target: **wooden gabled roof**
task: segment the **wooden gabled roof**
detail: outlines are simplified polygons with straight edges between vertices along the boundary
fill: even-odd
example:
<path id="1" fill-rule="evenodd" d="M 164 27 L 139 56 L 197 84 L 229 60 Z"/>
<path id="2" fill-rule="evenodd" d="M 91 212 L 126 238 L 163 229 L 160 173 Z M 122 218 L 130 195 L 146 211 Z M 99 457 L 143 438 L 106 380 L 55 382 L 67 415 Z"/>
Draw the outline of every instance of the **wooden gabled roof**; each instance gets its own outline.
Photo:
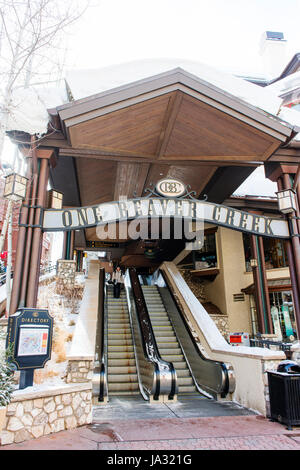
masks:
<path id="1" fill-rule="evenodd" d="M 206 193 L 211 201 L 220 203 L 232 194 L 256 166 L 268 160 L 277 149 L 291 139 L 295 132 L 292 126 L 273 115 L 181 69 L 173 70 L 60 106 L 50 111 L 53 129 L 39 143 L 40 147 L 55 148 L 58 156 L 57 166 L 51 170 L 52 186 L 65 194 L 64 202 L 66 206 L 86 206 L 117 199 L 121 196 L 142 196 L 146 188 L 163 177 L 174 177 L 190 185 L 197 195 Z M 87 238 L 92 240 L 95 235 L 93 231 L 86 231 Z"/>

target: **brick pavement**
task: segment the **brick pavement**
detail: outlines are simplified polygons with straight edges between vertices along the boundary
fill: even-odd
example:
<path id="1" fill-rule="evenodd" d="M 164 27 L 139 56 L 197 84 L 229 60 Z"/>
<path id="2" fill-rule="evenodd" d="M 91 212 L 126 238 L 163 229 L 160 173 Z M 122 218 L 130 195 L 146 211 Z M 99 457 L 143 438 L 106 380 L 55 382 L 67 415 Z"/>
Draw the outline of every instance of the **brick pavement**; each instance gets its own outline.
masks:
<path id="1" fill-rule="evenodd" d="M 64 431 L 41 438 L 16 444 L 1 447 L 1 450 L 105 450 L 109 451 L 168 450 L 300 450 L 300 427 L 295 427 L 292 431 L 288 431 L 284 425 L 272 422 L 258 415 L 248 416 L 223 416 L 204 418 L 187 418 L 131 420 L 112 420 L 96 422 L 90 425 L 68 431 Z"/>

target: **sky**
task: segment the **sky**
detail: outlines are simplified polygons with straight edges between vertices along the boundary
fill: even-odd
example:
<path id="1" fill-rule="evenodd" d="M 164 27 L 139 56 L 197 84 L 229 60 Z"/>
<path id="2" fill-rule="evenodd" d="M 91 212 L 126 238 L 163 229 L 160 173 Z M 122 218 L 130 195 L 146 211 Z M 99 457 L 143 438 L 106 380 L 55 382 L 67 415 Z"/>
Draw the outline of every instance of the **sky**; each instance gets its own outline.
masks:
<path id="1" fill-rule="evenodd" d="M 97 68 L 134 60 L 152 58 L 177 58 L 195 60 L 233 72 L 260 74 L 262 70 L 261 58 L 259 54 L 259 44 L 262 33 L 267 30 L 283 32 L 288 46 L 288 61 L 295 53 L 300 51 L 300 30 L 299 26 L 300 8 L 300 0 L 93 0 L 98 6 L 92 6 L 74 27 L 68 39 L 70 49 L 69 68 Z"/>
<path id="2" fill-rule="evenodd" d="M 260 40 L 264 31 L 282 31 L 287 42 L 287 60 L 291 59 L 295 53 L 300 52 L 300 30 L 299 26 L 300 8 L 300 0 L 91 0 L 92 5 L 84 15 L 68 33 L 68 69 L 95 69 L 111 65 L 140 59 L 163 58 L 178 58 L 201 62 L 233 73 L 258 76 L 264 73 L 259 47 Z M 8 157 L 11 150 L 7 150 Z M 268 188 L 271 193 L 272 188 Z"/>

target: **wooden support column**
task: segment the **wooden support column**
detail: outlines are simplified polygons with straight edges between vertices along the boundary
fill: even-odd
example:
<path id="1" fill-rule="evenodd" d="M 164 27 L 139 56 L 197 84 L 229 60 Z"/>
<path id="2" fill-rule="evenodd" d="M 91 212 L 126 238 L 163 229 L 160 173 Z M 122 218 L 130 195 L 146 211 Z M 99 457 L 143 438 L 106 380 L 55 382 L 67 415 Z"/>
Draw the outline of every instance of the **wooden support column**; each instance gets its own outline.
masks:
<path id="1" fill-rule="evenodd" d="M 62 255 L 62 259 L 66 259 L 67 249 L 68 236 L 68 232 L 66 230 L 63 235 L 63 244 Z"/>
<path id="2" fill-rule="evenodd" d="M 9 315 L 13 315 L 19 307 L 35 307 L 37 298 L 40 269 L 40 262 L 42 247 L 42 240 L 43 234 L 41 224 L 42 209 L 45 203 L 49 171 L 49 165 L 55 166 L 56 161 L 54 151 L 50 149 L 43 149 L 41 150 L 36 147 L 35 137 L 32 135 L 30 148 L 22 148 L 20 149 L 28 161 L 27 172 L 28 182 L 26 196 L 20 212 L 19 225 L 19 230 L 14 275 L 10 309 Z"/>
<path id="3" fill-rule="evenodd" d="M 34 225 L 32 237 L 31 253 L 29 274 L 28 283 L 26 303 L 26 307 L 35 307 L 37 301 L 38 287 L 40 271 L 40 266 L 43 232 L 40 226 L 42 209 L 45 205 L 47 188 L 49 173 L 49 163 L 48 159 L 41 159 L 40 162 L 38 186 L 35 208 Z"/>
<path id="4" fill-rule="evenodd" d="M 9 313 L 10 316 L 15 313 L 19 305 L 19 301 L 20 295 L 21 285 L 23 277 L 23 268 L 25 249 L 27 234 L 28 227 L 29 205 L 31 199 L 32 189 L 32 165 L 31 158 L 27 158 L 27 173 L 26 175 L 28 179 L 26 194 L 25 199 L 21 207 L 20 214 L 19 222 L 20 226 L 19 227 L 17 245 L 15 263 L 13 280 L 11 298 Z"/>
<path id="5" fill-rule="evenodd" d="M 26 241 L 24 254 L 23 261 L 23 273 L 22 278 L 20 295 L 19 302 L 19 307 L 24 307 L 26 303 L 26 299 L 28 278 L 29 268 L 31 260 L 31 253 L 32 233 L 33 229 L 32 226 L 34 223 L 34 216 L 35 210 L 31 203 L 29 208 L 28 219 L 28 223 Z M 38 175 L 36 170 L 32 177 L 32 186 L 31 201 L 35 201 L 38 183 Z"/>
<path id="6" fill-rule="evenodd" d="M 263 294 L 259 271 L 259 266 L 257 265 L 256 267 L 252 267 L 253 276 L 254 282 L 255 300 L 257 313 L 258 324 L 258 328 L 260 333 L 266 333 L 265 321 L 264 317 L 263 298 Z M 256 236 L 251 234 L 251 254 L 252 258 L 258 260 L 259 253 L 258 252 Z"/>
<path id="7" fill-rule="evenodd" d="M 286 241 L 286 245 L 292 289 L 293 296 L 294 310 L 296 322 L 298 339 L 300 336 L 300 238 L 297 236 L 292 236 L 291 239 Z M 287 174 L 283 174 L 281 178 L 278 178 L 277 183 L 279 191 L 285 189 L 291 189 L 291 183 Z M 297 230 L 298 226 L 295 222 L 295 219 L 290 220 L 290 229 L 292 229 L 294 235 L 299 234 Z"/>
<path id="8" fill-rule="evenodd" d="M 73 229 L 70 233 L 70 244 L 69 255 L 69 259 L 72 260 L 73 258 L 74 249 L 75 241 L 75 232 Z"/>
<path id="9" fill-rule="evenodd" d="M 259 236 L 261 237 L 257 237 L 258 239 L 258 247 L 260 256 L 261 272 L 262 282 L 263 288 L 263 292 L 265 303 L 265 312 L 268 328 L 268 333 L 273 335 L 274 331 L 273 324 L 271 315 L 271 311 L 268 285 L 266 272 L 265 259 L 264 252 L 263 237 Z"/>
<path id="10" fill-rule="evenodd" d="M 82 267 L 83 251 L 81 250 L 77 250 L 76 253 L 76 268 L 77 272 L 81 272 L 82 271 Z"/>
<path id="11" fill-rule="evenodd" d="M 64 239 L 63 254 L 62 259 L 71 260 L 73 259 L 74 246 L 75 242 L 75 231 L 71 230 L 73 231 L 66 231 L 64 234 Z"/>

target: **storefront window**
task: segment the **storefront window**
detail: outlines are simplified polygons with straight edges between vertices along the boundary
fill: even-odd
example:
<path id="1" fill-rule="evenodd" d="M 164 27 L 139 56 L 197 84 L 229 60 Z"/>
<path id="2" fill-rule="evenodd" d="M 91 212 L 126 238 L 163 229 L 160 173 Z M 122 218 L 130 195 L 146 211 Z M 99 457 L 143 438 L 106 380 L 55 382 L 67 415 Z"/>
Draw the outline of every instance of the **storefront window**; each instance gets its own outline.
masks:
<path id="1" fill-rule="evenodd" d="M 272 269 L 284 267 L 288 266 L 287 260 L 287 256 L 283 240 L 278 239 L 268 238 L 264 238 L 263 240 L 265 259 L 266 269 Z"/>
<path id="2" fill-rule="evenodd" d="M 288 267 L 287 256 L 284 243 L 281 239 L 269 238 L 264 238 L 263 241 L 265 261 L 266 269 L 274 269 L 279 268 Z M 244 248 L 246 267 L 246 271 L 251 271 L 252 269 L 250 265 L 251 253 L 250 236 L 246 234 L 243 234 L 243 238 Z"/>
<path id="3" fill-rule="evenodd" d="M 205 233 L 204 238 L 203 247 L 199 250 L 194 250 L 194 261 L 195 269 L 205 269 L 210 268 L 217 267 L 218 264 L 217 259 L 217 254 L 216 245 L 215 232 L 211 233 Z"/>
<path id="4" fill-rule="evenodd" d="M 284 340 L 291 340 L 297 337 L 296 328 L 296 323 L 293 304 L 292 291 L 280 291 L 278 292 L 273 292 L 269 294 L 271 311 L 272 318 L 274 318 L 274 312 L 276 318 L 278 314 L 281 333 Z"/>

